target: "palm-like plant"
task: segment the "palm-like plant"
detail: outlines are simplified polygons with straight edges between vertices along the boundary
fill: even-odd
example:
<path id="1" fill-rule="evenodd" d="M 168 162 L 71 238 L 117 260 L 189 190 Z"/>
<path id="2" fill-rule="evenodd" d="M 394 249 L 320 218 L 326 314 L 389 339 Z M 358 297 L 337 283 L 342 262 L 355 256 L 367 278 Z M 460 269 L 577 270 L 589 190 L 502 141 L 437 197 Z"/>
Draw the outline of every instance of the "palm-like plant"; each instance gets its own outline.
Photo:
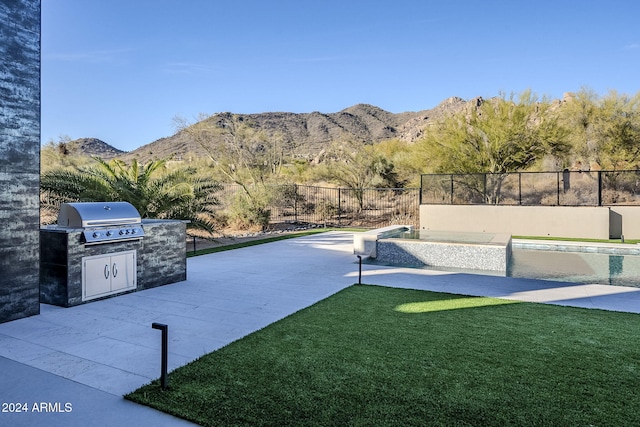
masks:
<path id="1" fill-rule="evenodd" d="M 48 196 L 43 198 L 43 202 L 47 207 L 55 209 L 63 202 L 81 201 L 126 201 L 135 206 L 143 218 L 179 219 L 190 221 L 190 227 L 213 231 L 214 208 L 219 203 L 214 194 L 220 189 L 219 184 L 208 177 L 200 176 L 194 168 L 181 168 L 170 171 L 166 169 L 166 160 L 157 160 L 143 165 L 135 160 L 129 165 L 120 160 L 105 161 L 95 157 L 96 164 L 72 170 L 56 169 L 45 173 L 41 178 L 41 190 Z"/>

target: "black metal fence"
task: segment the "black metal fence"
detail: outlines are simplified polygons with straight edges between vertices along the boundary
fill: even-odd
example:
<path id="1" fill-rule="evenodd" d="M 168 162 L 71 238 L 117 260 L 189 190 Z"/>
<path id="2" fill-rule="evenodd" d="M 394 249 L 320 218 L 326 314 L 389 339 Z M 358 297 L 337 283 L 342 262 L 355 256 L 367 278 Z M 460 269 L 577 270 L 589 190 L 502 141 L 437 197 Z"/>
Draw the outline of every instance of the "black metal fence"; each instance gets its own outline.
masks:
<path id="1" fill-rule="evenodd" d="M 419 198 L 420 190 L 416 188 L 379 189 L 377 188 L 361 189 L 331 188 L 291 184 L 269 187 L 269 201 L 270 219 L 271 223 L 300 222 L 342 227 L 349 226 L 377 227 L 394 224 L 419 225 Z M 240 185 L 226 184 L 218 194 L 222 210 L 228 209 L 234 197 L 241 189 Z"/>
<path id="2" fill-rule="evenodd" d="M 640 205 L 640 171 L 565 171 L 558 172 L 528 172 L 501 174 L 426 174 L 421 176 L 420 204 L 484 204 L 538 206 L 600 206 L 623 205 Z"/>

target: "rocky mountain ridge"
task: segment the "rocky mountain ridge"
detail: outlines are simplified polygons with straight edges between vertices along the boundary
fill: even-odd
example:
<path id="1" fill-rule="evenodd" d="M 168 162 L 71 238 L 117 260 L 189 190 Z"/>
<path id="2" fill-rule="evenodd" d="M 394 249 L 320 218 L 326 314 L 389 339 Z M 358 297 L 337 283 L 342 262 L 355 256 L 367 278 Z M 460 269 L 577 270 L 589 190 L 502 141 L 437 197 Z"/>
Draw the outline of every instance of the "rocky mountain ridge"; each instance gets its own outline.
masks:
<path id="1" fill-rule="evenodd" d="M 59 145 L 58 149 L 65 152 L 64 154 L 72 154 L 99 157 L 105 160 L 107 160 L 124 155 L 126 152 L 118 149 L 99 139 L 95 138 L 80 138 Z"/>
<path id="2" fill-rule="evenodd" d="M 298 158 L 313 159 L 332 142 L 341 139 L 347 139 L 369 143 L 375 143 L 395 138 L 412 143 L 421 137 L 427 125 L 462 110 L 467 105 L 477 100 L 468 101 L 457 97 L 450 97 L 434 108 L 415 112 L 392 113 L 375 106 L 367 104 L 358 104 L 335 113 L 322 113 L 318 112 L 304 113 L 272 112 L 249 114 L 236 114 L 227 112 L 215 114 L 208 119 L 213 120 L 236 116 L 259 131 L 263 131 L 269 136 L 278 136 L 282 142 L 286 153 Z M 165 158 L 175 158 L 180 159 L 190 155 L 195 156 L 204 154 L 202 148 L 192 141 L 185 132 L 178 132 L 171 136 L 157 140 L 126 153 L 121 152 L 116 156 L 125 160 L 134 158 L 144 162 L 152 159 Z M 109 151 L 102 147 L 99 152 L 86 150 L 86 154 L 101 156 Z M 84 137 L 83 141 L 92 140 Z"/>

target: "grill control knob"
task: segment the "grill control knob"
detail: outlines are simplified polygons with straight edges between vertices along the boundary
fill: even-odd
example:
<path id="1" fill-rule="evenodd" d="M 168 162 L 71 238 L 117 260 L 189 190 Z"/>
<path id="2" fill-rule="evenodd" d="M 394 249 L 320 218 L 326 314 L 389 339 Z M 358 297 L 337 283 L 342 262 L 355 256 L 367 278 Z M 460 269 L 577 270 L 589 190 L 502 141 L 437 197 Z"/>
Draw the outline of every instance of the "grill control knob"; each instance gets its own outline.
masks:
<path id="1" fill-rule="evenodd" d="M 94 238 L 99 238 L 101 235 L 102 234 L 98 232 L 94 232 L 93 235 Z"/>
<path id="2" fill-rule="evenodd" d="M 131 231 L 131 234 L 137 234 L 137 229 L 133 228 Z"/>
<path id="3" fill-rule="evenodd" d="M 110 230 L 106 232 L 106 236 L 110 237 L 111 236 L 113 235 L 113 231 Z"/>
<path id="4" fill-rule="evenodd" d="M 125 233 L 125 231 L 126 230 L 123 229 L 119 230 L 119 234 L 122 235 L 126 234 Z"/>

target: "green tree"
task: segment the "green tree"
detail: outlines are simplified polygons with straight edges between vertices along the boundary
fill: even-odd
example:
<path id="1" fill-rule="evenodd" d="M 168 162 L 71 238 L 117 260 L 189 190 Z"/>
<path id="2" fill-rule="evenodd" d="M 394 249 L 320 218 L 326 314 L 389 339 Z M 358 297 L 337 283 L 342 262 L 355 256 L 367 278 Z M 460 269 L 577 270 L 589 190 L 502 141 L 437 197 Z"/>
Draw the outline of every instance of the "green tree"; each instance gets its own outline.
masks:
<path id="1" fill-rule="evenodd" d="M 227 113 L 223 113 L 208 117 L 204 116 L 196 123 L 190 125 L 181 119 L 177 119 L 178 129 L 186 134 L 206 152 L 216 171 L 225 181 L 238 184 L 243 192 L 235 198 L 232 213 L 236 219 L 249 225 L 260 225 L 263 229 L 268 225 L 270 218 L 269 204 L 271 191 L 266 186 L 277 181 L 284 163 L 284 155 L 281 139 L 277 136 L 269 137 L 263 132 L 257 130 L 243 116 Z"/>
<path id="2" fill-rule="evenodd" d="M 215 194 L 220 188 L 218 183 L 205 176 L 199 175 L 194 168 L 179 168 L 168 171 L 165 160 L 157 160 L 143 165 L 135 160 L 129 165 L 120 160 L 105 161 L 95 157 L 95 164 L 74 169 L 55 169 L 45 173 L 41 179 L 41 190 L 47 195 L 43 199 L 46 207 L 54 208 L 63 202 L 86 201 L 126 201 L 134 205 L 143 218 L 179 219 L 190 221 L 190 227 L 213 231 L 215 207 L 218 203 Z"/>
<path id="3" fill-rule="evenodd" d="M 567 97 L 560 110 L 563 121 L 572 131 L 570 136 L 575 158 L 575 163 L 583 164 L 587 167 L 595 166 L 610 170 L 631 169 L 637 168 L 640 161 L 640 92 L 634 96 L 630 96 L 611 91 L 606 95 L 601 97 L 587 88 L 583 88 L 578 92 Z"/>
<path id="4" fill-rule="evenodd" d="M 351 189 L 358 203 L 358 208 L 361 212 L 364 208 L 364 189 L 369 188 L 392 188 L 399 185 L 393 164 L 387 158 L 376 152 L 374 146 L 351 141 L 341 141 L 333 144 L 327 155 L 325 169 L 323 174 L 325 178 Z"/>
<path id="5" fill-rule="evenodd" d="M 596 161 L 596 155 L 598 143 L 598 137 L 595 131 L 595 124 L 599 110 L 598 104 L 600 99 L 597 94 L 587 88 L 582 88 L 579 92 L 568 94 L 564 99 L 560 109 L 558 110 L 561 122 L 570 132 L 568 136 L 568 140 L 571 145 L 571 155 L 573 164 L 584 163 L 588 164 L 592 161 Z"/>
<path id="6" fill-rule="evenodd" d="M 373 150 L 380 158 L 385 159 L 393 166 L 393 174 L 388 181 L 388 186 L 398 188 L 408 186 L 419 186 L 419 175 L 424 172 L 423 165 L 418 162 L 411 149 L 412 145 L 404 141 L 397 139 L 382 141 L 373 145 Z"/>
<path id="7" fill-rule="evenodd" d="M 594 124 L 598 138 L 598 163 L 605 168 L 615 170 L 622 169 L 637 168 L 640 160 L 640 93 L 632 97 L 612 91 L 600 101 L 599 111 Z"/>
<path id="8" fill-rule="evenodd" d="M 479 100 L 477 105 L 462 113 L 451 117 L 428 129 L 422 143 L 429 154 L 436 171 L 451 173 L 502 173 L 513 172 L 529 168 L 548 154 L 562 156 L 568 152 L 567 136 L 568 132 L 560 124 L 557 117 L 549 111 L 550 104 L 544 101 L 540 102 L 531 92 L 527 91 L 516 98 L 513 94 L 510 98 L 494 98 L 487 101 Z"/>
<path id="9" fill-rule="evenodd" d="M 545 100 L 540 101 L 528 90 L 516 97 L 512 94 L 509 98 L 501 97 L 485 101 L 480 99 L 466 111 L 448 118 L 426 130 L 424 139 L 418 143 L 419 148 L 429 160 L 430 166 L 435 172 L 463 174 L 476 173 L 488 173 L 497 175 L 494 183 L 485 195 L 489 201 L 497 202 L 504 177 L 509 173 L 528 169 L 548 155 L 563 157 L 568 153 L 567 130 L 560 125 L 557 115 L 550 111 L 550 103 Z"/>

